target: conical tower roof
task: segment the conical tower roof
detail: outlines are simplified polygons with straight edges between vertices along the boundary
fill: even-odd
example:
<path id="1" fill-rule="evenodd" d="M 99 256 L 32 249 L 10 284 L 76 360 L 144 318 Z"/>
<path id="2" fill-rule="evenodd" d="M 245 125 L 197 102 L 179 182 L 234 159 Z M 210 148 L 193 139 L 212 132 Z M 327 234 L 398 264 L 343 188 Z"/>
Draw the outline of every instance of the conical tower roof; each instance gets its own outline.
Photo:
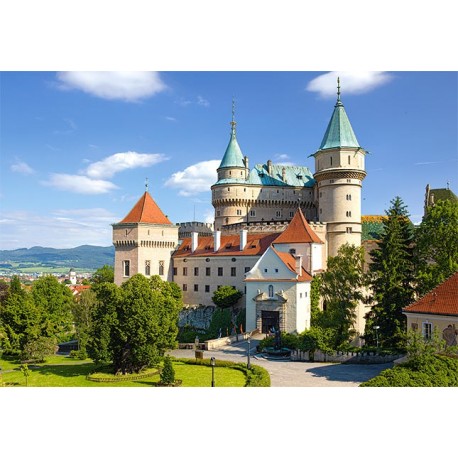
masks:
<path id="1" fill-rule="evenodd" d="M 245 168 L 245 164 L 244 157 L 242 153 L 239 145 L 236 138 L 236 123 L 234 119 L 234 101 L 233 106 L 231 126 L 231 133 L 230 140 L 222 160 L 218 168 L 239 167 Z"/>
<path id="2" fill-rule="evenodd" d="M 296 212 L 293 218 L 288 225 L 285 231 L 274 241 L 274 245 L 282 243 L 323 243 L 307 222 L 300 208 Z"/>
<path id="3" fill-rule="evenodd" d="M 167 218 L 147 191 L 145 192 L 128 214 L 120 223 L 146 223 L 166 225 L 172 225 L 168 218 Z"/>
<path id="4" fill-rule="evenodd" d="M 360 147 L 353 130 L 343 105 L 340 99 L 340 86 L 338 86 L 338 98 L 330 121 L 320 146 L 318 150 L 340 147 Z"/>

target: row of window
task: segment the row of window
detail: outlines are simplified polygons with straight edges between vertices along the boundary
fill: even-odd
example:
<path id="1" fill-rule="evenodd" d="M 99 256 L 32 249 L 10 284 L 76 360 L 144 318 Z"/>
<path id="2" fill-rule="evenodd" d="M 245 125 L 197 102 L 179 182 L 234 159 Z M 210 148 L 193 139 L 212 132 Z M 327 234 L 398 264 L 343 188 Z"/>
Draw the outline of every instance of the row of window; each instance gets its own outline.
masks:
<path id="1" fill-rule="evenodd" d="M 210 291 L 210 285 L 204 285 L 204 291 L 207 293 L 211 292 Z M 198 292 L 199 290 L 199 284 L 194 284 L 193 287 L 194 292 Z M 185 292 L 188 291 L 188 286 L 187 284 L 183 284 L 182 286 L 182 290 Z M 217 288 L 218 289 L 223 285 L 218 285 Z M 245 288 L 245 294 L 246 292 L 246 286 Z M 235 289 L 235 286 L 234 287 Z"/>
<path id="2" fill-rule="evenodd" d="M 217 270 L 217 275 L 220 276 L 224 276 L 224 268 L 222 267 L 218 267 Z M 233 277 L 237 276 L 237 268 L 235 267 L 230 268 L 232 278 Z M 188 267 L 182 267 L 182 275 L 184 276 L 188 276 Z M 205 276 L 211 276 L 211 267 L 206 267 L 205 270 Z M 200 271 L 199 267 L 194 267 L 194 276 L 199 276 Z M 174 266 L 173 270 L 173 274 L 174 276 L 178 275 L 178 268 Z M 245 267 L 244 270 L 245 274 L 251 270 L 251 267 Z"/>
<path id="3" fill-rule="evenodd" d="M 256 210 L 250 210 L 249 215 L 251 217 L 256 217 Z M 237 209 L 236 211 L 236 215 L 238 216 L 242 216 L 242 211 L 241 209 Z M 282 217 L 282 213 L 279 209 L 277 212 L 276 210 L 276 217 Z M 289 217 L 292 218 L 294 217 L 294 211 L 290 211 L 289 213 Z M 221 216 L 221 211 L 219 210 L 217 210 L 216 214 L 217 216 Z"/>
<path id="4" fill-rule="evenodd" d="M 129 260 L 125 260 L 124 262 L 123 260 L 123 269 L 124 277 L 129 277 L 130 275 L 130 262 Z M 150 276 L 151 274 L 151 261 L 146 259 L 145 263 L 144 272 L 145 276 Z M 162 276 L 164 275 L 164 265 L 165 265 L 163 260 L 159 260 L 161 261 L 158 261 L 158 274 Z"/>
<path id="5" fill-rule="evenodd" d="M 351 165 L 351 157 L 352 156 L 348 155 L 347 160 L 348 161 L 348 165 Z M 333 166 L 333 157 L 330 157 L 330 166 Z M 318 169 L 320 169 L 320 161 L 318 161 Z"/>

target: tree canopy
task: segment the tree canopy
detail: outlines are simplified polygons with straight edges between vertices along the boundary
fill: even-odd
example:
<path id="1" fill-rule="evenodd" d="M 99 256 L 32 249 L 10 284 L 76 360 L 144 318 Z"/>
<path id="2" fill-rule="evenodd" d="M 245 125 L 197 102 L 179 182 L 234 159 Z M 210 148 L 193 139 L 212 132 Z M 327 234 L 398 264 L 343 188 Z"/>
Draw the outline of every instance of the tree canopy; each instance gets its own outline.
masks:
<path id="1" fill-rule="evenodd" d="M 157 364 L 168 348 L 174 348 L 178 331 L 178 314 L 182 305 L 180 288 L 175 284 L 162 281 L 158 275 L 148 279 L 140 274 L 136 274 L 119 287 L 112 283 L 102 283 L 96 290 L 97 304 L 94 308 L 92 316 L 92 322 L 88 347 L 90 356 L 98 362 L 103 361 L 113 363 L 114 372 L 131 373 L 140 371 L 144 368 Z"/>
<path id="2" fill-rule="evenodd" d="M 212 300 L 216 306 L 223 308 L 232 307 L 236 304 L 243 295 L 243 293 L 232 286 L 224 285 L 216 290 L 213 295 Z"/>
<path id="3" fill-rule="evenodd" d="M 416 254 L 418 261 L 417 290 L 420 295 L 425 294 L 458 270 L 458 201 L 441 200 L 428 210 L 415 234 L 416 244 Z"/>
<path id="4" fill-rule="evenodd" d="M 363 288 L 365 284 L 364 265 L 364 249 L 353 245 L 345 244 L 339 248 L 337 256 L 328 258 L 327 270 L 320 275 L 319 288 L 326 308 L 320 313 L 314 312 L 314 324 L 323 328 L 333 328 L 335 332 L 335 347 L 347 342 L 355 335 L 354 325 L 356 318 L 356 309 L 359 303 L 364 299 Z"/>
<path id="5" fill-rule="evenodd" d="M 406 319 L 402 312 L 403 308 L 407 306 L 413 301 L 415 280 L 414 272 L 415 268 L 413 250 L 414 243 L 413 234 L 413 227 L 406 207 L 399 196 L 391 201 L 391 206 L 386 212 L 387 217 L 383 222 L 382 234 L 377 248 L 370 253 L 373 262 L 369 266 L 370 279 L 373 307 L 366 317 L 366 325 L 365 334 L 366 340 L 375 341 L 375 326 L 382 345 L 396 347 L 402 343 L 406 329 Z"/>

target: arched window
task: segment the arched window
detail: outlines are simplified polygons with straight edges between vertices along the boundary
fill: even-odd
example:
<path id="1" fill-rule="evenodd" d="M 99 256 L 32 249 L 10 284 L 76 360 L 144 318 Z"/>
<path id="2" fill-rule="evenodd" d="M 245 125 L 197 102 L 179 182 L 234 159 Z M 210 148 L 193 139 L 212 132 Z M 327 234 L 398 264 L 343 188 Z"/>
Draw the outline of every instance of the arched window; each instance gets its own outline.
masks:
<path id="1" fill-rule="evenodd" d="M 271 299 L 274 295 L 274 290 L 273 285 L 269 285 L 268 289 L 269 293 L 269 296 Z"/>

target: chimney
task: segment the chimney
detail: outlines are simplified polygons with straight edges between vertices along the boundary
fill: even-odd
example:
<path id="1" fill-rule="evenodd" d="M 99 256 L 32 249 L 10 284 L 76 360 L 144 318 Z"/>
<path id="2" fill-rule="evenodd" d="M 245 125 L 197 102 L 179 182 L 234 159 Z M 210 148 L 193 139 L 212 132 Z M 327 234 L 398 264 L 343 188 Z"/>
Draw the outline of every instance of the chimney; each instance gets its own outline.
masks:
<path id="1" fill-rule="evenodd" d="M 286 170 L 284 166 L 282 169 L 282 178 L 283 182 L 286 182 Z"/>
<path id="2" fill-rule="evenodd" d="M 219 230 L 215 231 L 214 232 L 214 252 L 216 252 L 219 250 L 221 243 L 221 231 L 217 231 Z"/>
<path id="3" fill-rule="evenodd" d="M 299 277 L 302 273 L 302 255 L 297 255 L 295 258 L 296 261 L 295 266 L 297 275 L 299 275 Z"/>
<path id="4" fill-rule="evenodd" d="M 195 231 L 191 232 L 191 251 L 193 254 L 196 250 L 198 245 L 198 232 L 193 232 Z"/>
<path id="5" fill-rule="evenodd" d="M 240 250 L 243 251 L 247 243 L 247 237 L 248 231 L 244 229 L 240 231 Z"/>
<path id="6" fill-rule="evenodd" d="M 267 166 L 268 174 L 271 175 L 272 175 L 272 161 L 270 160 L 267 161 Z"/>

